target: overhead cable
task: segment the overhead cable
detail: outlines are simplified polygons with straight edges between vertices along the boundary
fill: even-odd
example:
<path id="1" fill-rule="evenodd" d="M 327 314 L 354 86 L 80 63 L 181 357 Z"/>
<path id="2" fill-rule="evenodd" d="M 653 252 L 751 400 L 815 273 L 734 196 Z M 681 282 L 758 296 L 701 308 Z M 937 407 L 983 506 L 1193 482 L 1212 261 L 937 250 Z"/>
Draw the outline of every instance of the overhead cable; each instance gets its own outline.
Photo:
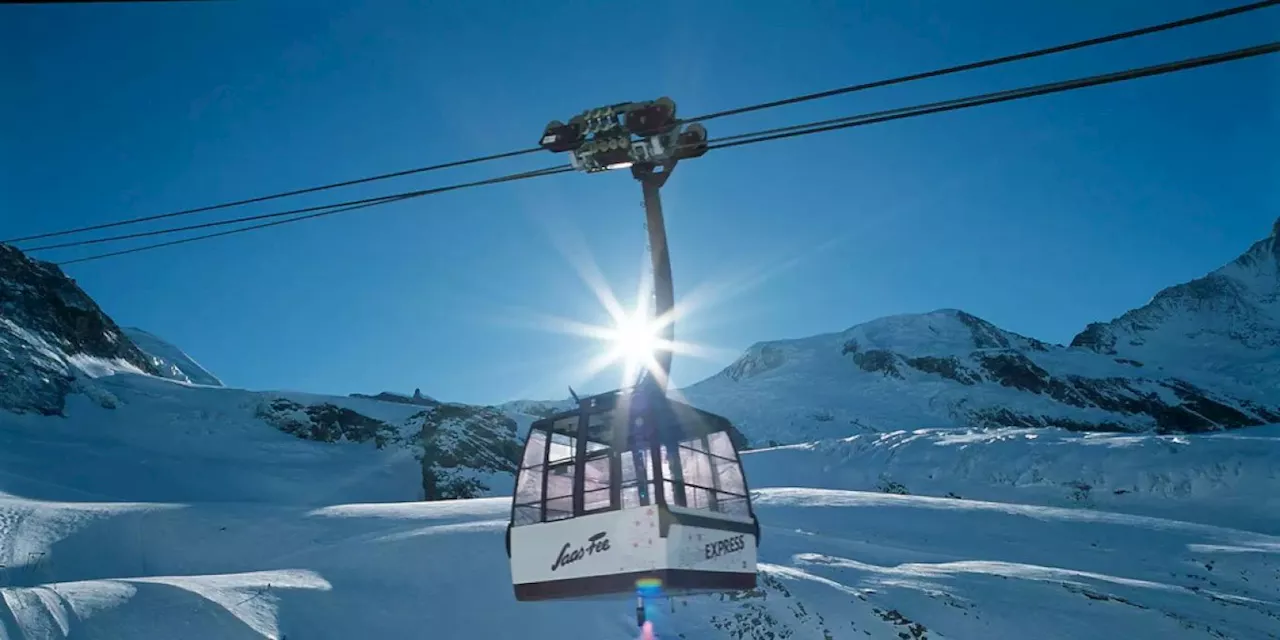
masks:
<path id="1" fill-rule="evenodd" d="M 0 242 L 10 244 L 100 230 L 206 212 L 338 188 L 450 168 L 458 167 L 519 156 L 541 151 L 540 146 L 521 150 L 449 162 L 322 185 L 201 207 L 98 224 L 4 240 Z"/>
<path id="2" fill-rule="evenodd" d="M 1003 102 L 1163 74 L 1280 52 L 1280 41 L 1248 48 L 1156 65 L 1088 77 L 978 95 L 957 99 L 783 127 L 713 139 L 708 142 L 708 150 L 729 148 L 766 141 L 824 132 L 846 128 Z"/>
<path id="3" fill-rule="evenodd" d="M 683 122 L 698 122 L 829 97 L 988 67 L 1104 44 L 1239 15 L 1280 4 L 1280 0 L 1260 1 L 1132 30 L 1065 44 L 918 73 L 849 86 L 711 113 L 683 120 Z M 525 155 L 540 151 L 540 146 L 520 150 L 443 163 L 344 181 L 195 208 L 19 237 L 0 241 L 9 244 L 62 236 L 218 210 L 343 187 Z M 29 250 L 40 250 L 51 247 L 40 247 Z"/>
<path id="4" fill-rule="evenodd" d="M 972 96 L 968 97 L 765 130 L 714 139 L 709 142 L 709 149 L 723 149 L 800 136 L 998 103 L 1164 74 L 1280 52 L 1280 41 L 1267 44 L 1145 67 L 1057 82 Z M 559 166 L 478 181 L 422 190 L 399 193 L 299 210 L 293 210 L 150 233 L 156 234 L 293 215 L 305 211 L 322 210 L 306 215 L 209 234 L 66 261 L 62 265 L 84 262 L 295 222 L 443 192 L 574 171 L 570 166 Z"/>
<path id="5" fill-rule="evenodd" d="M 692 118 L 680 120 L 687 123 L 699 122 L 845 94 L 989 67 L 1109 43 L 1211 21 L 1262 9 L 1280 4 L 1280 0 L 1264 0 L 1260 1 L 1137 29 L 1045 48 L 887 79 L 852 85 L 809 94 L 715 112 Z"/>
<path id="6" fill-rule="evenodd" d="M 483 180 L 397 194 L 333 205 L 325 210 L 296 217 L 277 220 L 214 233 L 147 245 L 59 262 L 59 266 L 81 263 L 130 254 L 171 246 L 262 229 L 357 210 L 398 202 L 415 198 L 468 188 L 521 180 L 573 171 L 572 167 L 552 167 Z M 266 216 L 261 216 L 255 219 L 262 219 Z"/>

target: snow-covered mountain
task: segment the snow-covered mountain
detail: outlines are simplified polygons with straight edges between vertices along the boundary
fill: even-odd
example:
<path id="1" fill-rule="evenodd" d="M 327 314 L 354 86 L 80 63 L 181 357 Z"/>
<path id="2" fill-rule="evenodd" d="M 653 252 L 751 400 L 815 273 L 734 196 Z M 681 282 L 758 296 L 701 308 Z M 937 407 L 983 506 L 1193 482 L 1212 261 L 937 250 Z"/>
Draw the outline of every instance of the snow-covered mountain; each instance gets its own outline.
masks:
<path id="1" fill-rule="evenodd" d="M 963 311 L 951 309 L 882 318 L 840 332 L 801 339 L 759 343 L 718 374 L 681 391 L 694 404 L 732 419 L 754 443 L 793 443 L 860 432 L 929 427 L 1057 426 L 1075 430 L 1189 432 L 1234 428 L 1280 421 L 1280 246 L 1274 234 L 1231 263 L 1201 279 L 1164 290 L 1151 303 L 1107 325 L 1093 324 L 1067 347 L 1052 345 L 1007 331 Z"/>
<path id="2" fill-rule="evenodd" d="M 211 386 L 222 386 L 222 382 L 180 349 L 168 342 L 144 330 L 133 327 L 125 327 L 122 332 L 141 350 L 149 357 L 158 374 L 163 377 L 188 383 Z"/>
<path id="3" fill-rule="evenodd" d="M 1236 384 L 1254 387 L 1280 398 L 1280 222 L 1278 218 L 1271 236 L 1256 243 L 1237 259 L 1201 278 L 1162 290 L 1147 304 L 1106 323 L 1093 323 L 1073 339 L 1071 344 L 1100 353 L 1162 366 L 1169 370 L 1216 374 L 1228 378 Z"/>
<path id="4" fill-rule="evenodd" d="M 424 396 L 360 398 L 222 389 L 221 382 L 178 348 L 144 330 L 122 329 L 55 265 L 32 259 L 5 245 L 0 245 L 0 411 L 62 417 L 61 422 L 38 421 L 45 435 L 61 429 L 74 448 L 96 438 L 110 447 L 133 447 L 145 462 L 165 467 L 172 447 L 198 446 L 226 460 L 263 460 L 258 452 L 241 449 L 281 434 L 313 443 L 297 448 L 296 456 L 326 458 L 337 453 L 317 451 L 315 443 L 346 443 L 378 451 L 367 458 L 385 466 L 371 477 L 383 482 L 383 472 L 414 479 L 400 484 L 394 499 L 455 499 L 508 491 L 519 452 L 518 421 L 495 409 L 440 402 Z M 154 490 L 185 486 L 181 465 Z M 137 472 L 142 483 L 158 469 L 145 467 L 129 471 L 111 470 L 103 473 L 130 475 Z M 94 493 L 103 479 L 81 469 L 76 476 L 96 478 L 80 490 Z M 0 461 L 0 474 L 25 466 L 23 459 Z M 216 441 L 199 443 L 183 438 L 195 433 L 209 433 Z M 119 423 L 130 428 L 104 432 L 98 425 Z M 270 496 L 271 487 L 261 486 L 255 490 Z M 255 499 L 250 491 L 240 499 Z"/>
<path id="5" fill-rule="evenodd" d="M 1256 425 L 1280 420 L 1280 409 L 1252 394 L 1241 397 L 1216 388 L 1205 388 L 1131 360 L 1098 354 L 1090 350 L 1052 345 L 1001 330 L 990 323 L 958 310 L 942 310 L 931 313 L 881 318 L 836 334 L 758 344 L 719 374 L 681 391 L 695 405 L 728 416 L 755 442 L 799 442 L 860 432 L 926 427 L 1054 426 L 1083 431 L 1134 431 L 1189 432 Z"/>

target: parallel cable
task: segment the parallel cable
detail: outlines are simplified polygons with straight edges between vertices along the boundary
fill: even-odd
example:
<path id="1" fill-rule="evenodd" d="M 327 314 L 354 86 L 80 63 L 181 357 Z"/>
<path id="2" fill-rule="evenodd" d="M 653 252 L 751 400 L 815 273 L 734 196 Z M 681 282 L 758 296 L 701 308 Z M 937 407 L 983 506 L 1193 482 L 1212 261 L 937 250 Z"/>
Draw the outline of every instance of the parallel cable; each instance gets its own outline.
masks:
<path id="1" fill-rule="evenodd" d="M 60 231 L 44 233 L 0 241 L 0 243 L 9 244 L 62 236 L 200 213 L 322 191 L 422 173 L 515 157 L 541 151 L 541 146 L 521 150 L 432 165 L 300 189 L 201 207 L 86 226 Z"/>
<path id="2" fill-rule="evenodd" d="M 831 131 L 840 129 L 1009 101 L 1185 70 L 1274 53 L 1280 51 L 1280 42 L 1273 43 L 1151 66 L 1010 90 L 1002 91 L 921 105 L 759 131 L 751 133 L 722 137 L 709 141 L 708 149 L 724 149 L 767 141 Z"/>
<path id="3" fill-rule="evenodd" d="M 709 141 L 708 150 L 731 148 L 781 139 L 1003 102 L 1175 72 L 1280 52 L 1280 41 L 1267 44 L 1156 65 L 1062 81 L 889 110 L 723 137 Z M 324 209 L 306 215 L 225 231 L 66 261 L 58 264 L 67 265 L 260 229 L 448 191 L 575 171 L 571 166 L 558 166 L 478 181 L 315 207 L 306 210 Z M 303 210 L 293 210 L 201 225 L 199 228 L 292 215 Z M 164 233 L 177 230 L 162 231 L 149 234 Z"/>
<path id="4" fill-rule="evenodd" d="M 177 227 L 166 228 L 79 241 L 74 241 L 25 249 L 24 252 L 29 253 L 39 251 L 91 245 L 123 240 L 134 239 L 223 226 L 240 223 L 279 218 L 288 216 L 342 207 L 357 206 L 406 195 L 410 196 L 425 195 L 436 191 L 429 189 L 374 197 L 254 215 Z M 462 186 L 474 186 L 471 182 Z M 449 187 L 444 190 L 452 190 L 456 187 Z M 544 171 L 549 168 L 537 171 Z"/>
<path id="5" fill-rule="evenodd" d="M 335 205 L 331 205 L 325 210 L 296 217 L 277 220 L 224 231 L 147 245 L 59 262 L 57 266 L 63 266 L 131 254 L 171 246 L 262 229 L 321 217 L 393 203 L 420 197 L 473 187 L 495 184 L 551 175 L 573 171 L 569 166 L 556 166 L 489 179 L 385 196 Z"/>
<path id="6" fill-rule="evenodd" d="M 930 71 L 854 85 L 783 99 L 715 112 L 692 118 L 680 120 L 685 123 L 702 122 L 713 119 L 757 111 L 876 88 L 936 77 L 1024 60 L 1118 41 L 1220 19 L 1266 8 L 1280 4 L 1280 0 L 1264 0 L 1151 26 L 1051 47 L 963 64 Z"/>
<path id="7" fill-rule="evenodd" d="M 843 87 L 835 89 L 721 111 L 681 120 L 686 123 L 699 122 L 876 88 L 936 77 L 1079 49 L 1207 22 L 1262 9 L 1279 4 L 1280 0 L 1263 0 L 1252 3 L 1151 26 L 1051 47 L 887 79 Z M 9 244 L 87 232 L 217 210 L 332 189 L 444 169 L 515 157 L 541 151 L 540 146 L 515 151 L 450 162 L 272 194 L 207 206 L 27 236 L 0 241 Z"/>

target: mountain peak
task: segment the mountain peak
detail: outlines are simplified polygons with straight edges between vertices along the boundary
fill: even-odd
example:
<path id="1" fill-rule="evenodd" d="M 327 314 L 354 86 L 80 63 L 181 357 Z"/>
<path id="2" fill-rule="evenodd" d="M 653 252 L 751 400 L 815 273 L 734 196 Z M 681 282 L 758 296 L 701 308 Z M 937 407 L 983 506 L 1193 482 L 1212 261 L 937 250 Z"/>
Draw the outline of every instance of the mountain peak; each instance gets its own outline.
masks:
<path id="1" fill-rule="evenodd" d="M 1222 374 L 1248 384 L 1280 375 L 1280 240 L 1276 235 L 1280 228 L 1278 218 L 1270 236 L 1256 242 L 1236 259 L 1202 277 L 1161 290 L 1146 305 L 1129 311 L 1109 322 L 1092 323 L 1072 340 L 1071 345 L 1107 354 L 1186 369 Z"/>
<path id="2" fill-rule="evenodd" d="M 1019 348 L 1041 351 L 1048 347 L 1042 342 L 1001 329 L 989 321 L 959 309 L 943 308 L 925 313 L 893 315 L 866 322 L 851 328 L 840 334 L 846 339 L 845 350 L 856 348 L 884 350 L 910 355 L 947 353 L 953 355 L 966 354 L 974 350 Z"/>
<path id="3" fill-rule="evenodd" d="M 736 360 L 716 376 L 735 381 L 751 378 L 791 365 L 802 363 L 821 353 L 838 352 L 844 354 L 891 353 L 907 357 L 922 356 L 963 356 L 975 351 L 1013 349 L 1045 352 L 1050 347 L 1041 341 L 1001 329 L 992 323 L 960 309 L 942 308 L 927 312 L 891 315 L 864 322 L 837 333 L 819 335 L 807 338 L 754 343 Z"/>

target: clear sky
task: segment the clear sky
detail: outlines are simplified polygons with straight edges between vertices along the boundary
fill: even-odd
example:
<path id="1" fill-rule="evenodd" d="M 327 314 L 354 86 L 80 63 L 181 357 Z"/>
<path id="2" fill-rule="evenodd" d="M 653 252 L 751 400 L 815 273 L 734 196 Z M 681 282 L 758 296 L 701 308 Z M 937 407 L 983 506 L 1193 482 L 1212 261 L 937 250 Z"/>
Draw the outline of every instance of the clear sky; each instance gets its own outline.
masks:
<path id="1" fill-rule="evenodd" d="M 1075 40 L 1205 12 L 1242 1 L 812 1 L 600 2 L 243 0 L 200 3 L 0 7 L 0 236 L 7 237 L 161 212 L 531 146 L 547 122 L 602 104 L 671 95 L 686 116 Z M 1272 56 L 1100 88 L 720 152 L 681 165 L 664 191 L 678 298 L 712 293 L 677 326 L 678 337 L 715 348 L 707 358 L 676 357 L 675 382 L 687 385 L 716 372 L 753 342 L 835 331 L 881 316 L 955 306 L 1040 340 L 1065 343 L 1089 321 L 1110 319 L 1171 284 L 1203 275 L 1265 236 L 1280 210 L 1280 60 Z M 543 314 L 602 324 L 608 317 L 573 267 L 585 250 L 623 299 L 633 297 L 645 255 L 639 187 L 624 174 L 566 175 L 449 194 L 259 232 L 68 267 L 68 272 L 121 324 L 142 327 L 182 347 L 231 386 L 336 393 L 421 390 L 442 399 L 483 403 L 566 396 L 565 385 L 602 392 L 619 382 L 616 370 L 584 382 L 574 372 L 601 347 L 596 341 L 539 329 Z M 1085 75 L 1265 43 L 1280 33 L 1280 9 L 1099 48 L 707 123 L 714 136 Z M 488 177 L 565 161 L 551 153 L 187 218 L 194 222 Z M 102 251 L 104 246 L 41 253 L 58 261 Z"/>

